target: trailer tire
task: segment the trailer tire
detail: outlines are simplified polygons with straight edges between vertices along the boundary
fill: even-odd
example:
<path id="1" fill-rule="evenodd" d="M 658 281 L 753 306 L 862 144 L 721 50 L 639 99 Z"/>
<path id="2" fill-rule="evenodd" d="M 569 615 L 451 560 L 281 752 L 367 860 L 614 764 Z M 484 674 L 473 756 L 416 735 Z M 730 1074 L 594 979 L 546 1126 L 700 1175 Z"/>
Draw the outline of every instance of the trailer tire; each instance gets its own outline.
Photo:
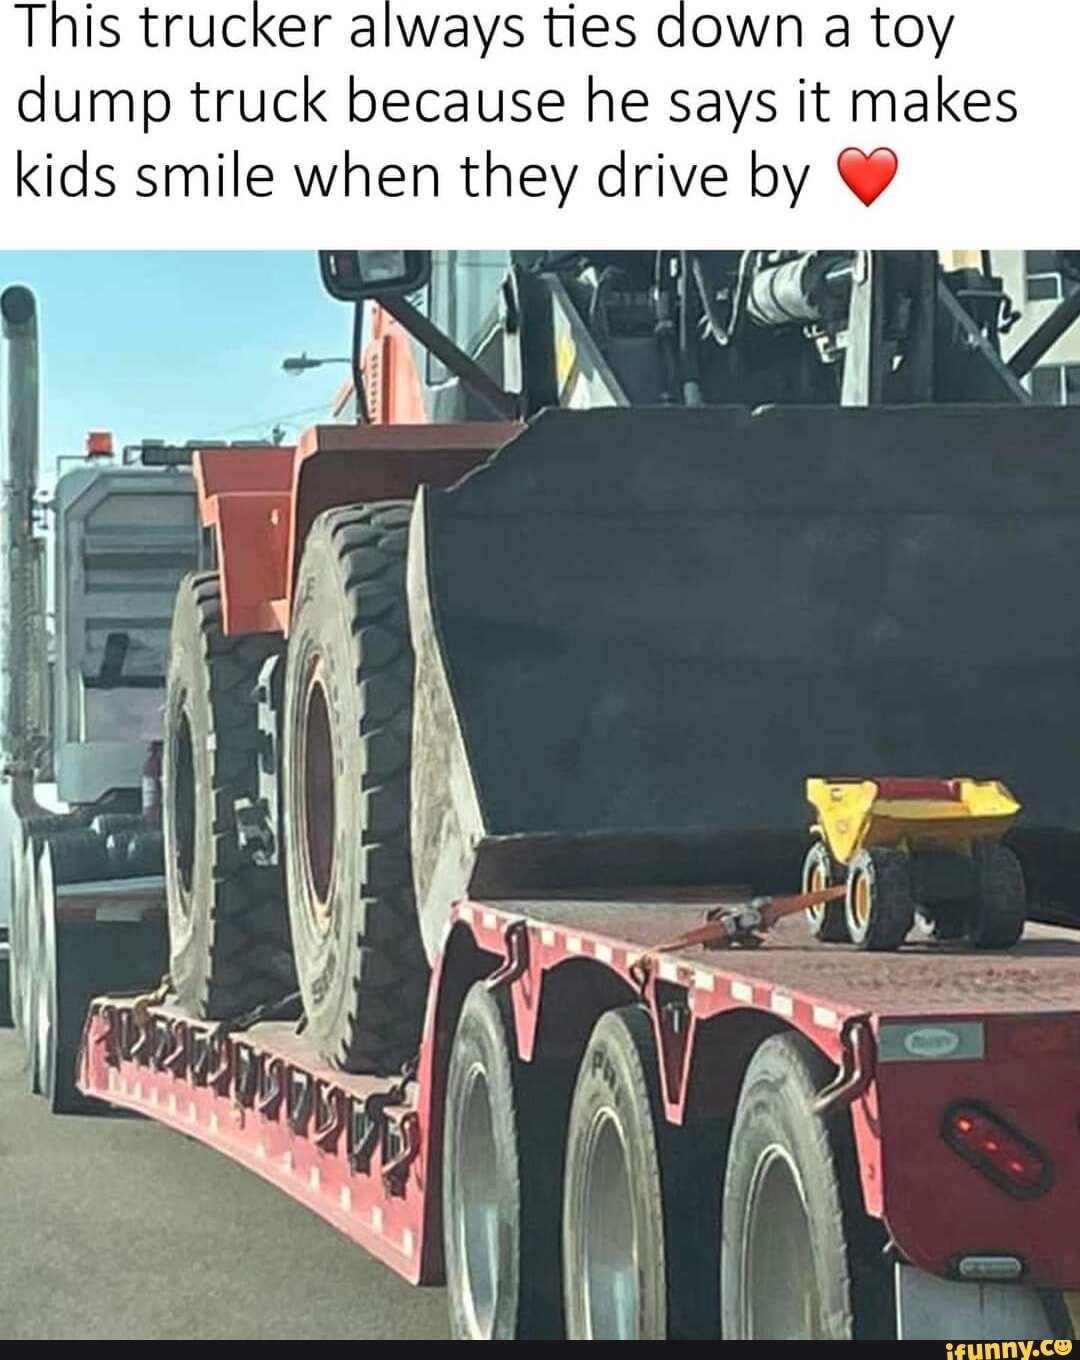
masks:
<path id="1" fill-rule="evenodd" d="M 81 950 L 68 948 L 61 959 L 60 931 L 56 913 L 55 886 L 59 881 L 79 881 L 65 874 L 79 871 L 78 854 L 82 847 L 64 846 L 64 840 L 44 844 L 38 864 L 38 888 L 41 928 L 36 984 L 38 989 L 39 1023 L 35 1038 L 35 1055 L 37 1067 L 37 1091 L 44 1097 L 52 1114 L 78 1113 L 90 1107 L 90 1103 L 77 1089 L 75 1068 L 87 1006 L 94 992 L 80 978 L 85 965 Z M 97 876 L 89 861 L 84 870 L 89 876 L 81 881 L 91 881 Z M 74 928 L 86 932 L 86 926 Z"/>
<path id="2" fill-rule="evenodd" d="M 552 1102 L 529 1099 L 538 1073 L 524 1071 L 513 1050 L 513 1024 L 506 990 L 492 994 L 483 980 L 468 992 L 456 1028 L 447 1071 L 443 1142 L 443 1216 L 446 1272 L 452 1338 L 466 1340 L 558 1339 L 562 1333 L 558 1261 L 559 1201 L 551 1192 L 560 1170 L 561 1129 Z"/>
<path id="3" fill-rule="evenodd" d="M 255 689 L 262 664 L 284 645 L 276 635 L 224 636 L 219 576 L 213 573 L 188 576 L 179 585 L 172 627 L 166 697 L 163 785 L 164 862 L 170 935 L 170 976 L 180 1003 L 201 1018 L 226 1019 L 278 998 L 295 989 L 281 867 L 255 865 L 238 840 L 235 811 L 237 799 L 258 797 L 259 738 Z"/>
<path id="4" fill-rule="evenodd" d="M 864 1216 L 849 1136 L 839 1127 L 830 1128 L 812 1109 L 817 1092 L 830 1080 L 831 1068 L 824 1056 L 799 1034 L 772 1035 L 757 1048 L 744 1077 L 733 1126 L 723 1192 L 720 1291 L 723 1336 L 726 1340 L 861 1339 L 884 1330 L 890 1279 L 883 1255 L 884 1238 L 878 1225 Z M 804 1286 L 812 1278 L 812 1295 Z"/>
<path id="5" fill-rule="evenodd" d="M 43 945 L 42 932 L 41 894 L 38 876 L 38 864 L 42 848 L 41 842 L 35 836 L 28 836 L 24 848 L 24 872 L 23 905 L 25 914 L 24 953 L 24 966 L 22 974 L 22 1003 L 24 1018 L 23 1036 L 26 1064 L 27 1088 L 31 1094 L 40 1094 L 39 1032 L 43 1029 L 41 1007 L 45 1001 L 41 986 Z"/>
<path id="6" fill-rule="evenodd" d="M 845 920 L 851 941 L 859 947 L 871 951 L 889 951 L 898 949 L 915 923 L 910 860 L 902 850 L 876 848 L 859 850 L 853 857 L 848 867 L 847 892 L 844 900 Z"/>
<path id="7" fill-rule="evenodd" d="M 820 840 L 816 840 L 807 853 L 803 866 L 802 877 L 802 889 L 804 893 L 826 889 L 832 887 L 841 881 L 842 873 L 834 861 L 826 844 Z M 845 916 L 845 905 L 842 899 L 823 903 L 807 909 L 805 915 L 812 935 L 823 942 L 848 942 L 849 936 Z"/>
<path id="8" fill-rule="evenodd" d="M 405 591 L 405 559 L 411 506 L 407 503 L 389 502 L 325 511 L 309 530 L 298 575 L 286 667 L 284 733 L 284 814 L 289 913 L 296 965 L 310 1034 L 327 1062 L 349 1071 L 393 1072 L 414 1057 L 419 1043 L 428 974 L 415 908 L 409 842 L 409 790 L 412 735 L 413 665 Z"/>
<path id="9" fill-rule="evenodd" d="M 1007 949 L 1015 945 L 1023 934 L 1027 909 L 1025 880 L 1021 863 L 1013 851 L 999 843 L 977 842 L 972 849 L 977 884 L 976 897 L 970 916 L 969 940 L 976 949 Z"/>
<path id="10" fill-rule="evenodd" d="M 713 1123 L 677 1130 L 664 1117 L 658 1085 L 658 1066 L 651 1019 L 644 1007 L 634 1005 L 605 1013 L 594 1027 L 580 1066 L 568 1121 L 563 1201 L 563 1286 L 567 1339 L 714 1339 L 719 1335 L 716 1297 L 719 1185 L 722 1144 Z"/>
<path id="11" fill-rule="evenodd" d="M 11 853 L 13 875 L 10 962 L 13 992 L 13 1022 L 29 1052 L 34 1031 L 37 1000 L 34 985 L 40 927 L 40 916 L 37 892 L 37 864 L 45 837 L 79 828 L 84 825 L 80 817 L 70 814 L 37 813 L 18 821 Z"/>

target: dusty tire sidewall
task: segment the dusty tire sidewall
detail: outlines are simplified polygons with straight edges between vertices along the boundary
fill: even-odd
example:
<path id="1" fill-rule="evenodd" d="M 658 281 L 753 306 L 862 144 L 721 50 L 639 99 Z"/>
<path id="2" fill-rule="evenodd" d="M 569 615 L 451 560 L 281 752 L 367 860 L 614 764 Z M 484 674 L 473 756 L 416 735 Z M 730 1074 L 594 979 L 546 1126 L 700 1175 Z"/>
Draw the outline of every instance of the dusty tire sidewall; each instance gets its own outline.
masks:
<path id="1" fill-rule="evenodd" d="M 639 1049 L 620 1014 L 611 1011 L 597 1023 L 585 1053 L 573 1095 L 567 1136 L 563 1210 L 563 1259 L 564 1301 L 568 1339 L 589 1339 L 585 1232 L 588 1212 L 588 1156 L 599 1122 L 611 1116 L 621 1133 L 626 1159 L 638 1256 L 638 1326 L 642 1339 L 664 1338 L 667 1326 L 666 1263 L 662 1210 L 657 1222 L 652 1221 L 661 1203 L 659 1158 L 651 1111 L 641 1098 L 649 1088 L 645 1068 Z"/>
<path id="2" fill-rule="evenodd" d="M 184 585 L 178 598 L 166 691 L 163 763 L 163 833 L 170 948 L 170 976 L 179 997 L 187 1005 L 199 1007 L 206 993 L 210 921 L 208 912 L 199 908 L 213 896 L 213 851 L 214 819 L 212 775 L 209 747 L 213 731 L 209 671 L 193 587 Z M 185 716 L 190 733 L 193 782 L 194 827 L 190 893 L 183 886 L 179 864 L 180 848 L 176 825 L 181 727 Z"/>
<path id="3" fill-rule="evenodd" d="M 487 1086 L 495 1154 L 494 1180 L 498 1191 L 498 1249 L 496 1295 L 489 1340 L 518 1339 L 522 1232 L 515 1091 L 512 1063 L 504 1021 L 497 1003 L 481 981 L 467 996 L 456 1030 L 448 1068 L 443 1141 L 443 1214 L 446 1270 L 452 1335 L 454 1339 L 480 1339 L 472 1309 L 466 1304 L 468 1271 L 464 1250 L 456 1232 L 464 1199 L 459 1154 L 464 1142 L 462 1123 L 474 1068 L 480 1068 Z"/>
<path id="4" fill-rule="evenodd" d="M 287 657 L 283 733 L 283 753 L 287 899 L 298 977 L 309 1026 L 318 1041 L 342 1032 L 357 1001 L 352 994 L 360 926 L 354 907 L 359 903 L 363 771 L 343 769 L 343 752 L 358 745 L 361 721 L 358 687 L 350 665 L 354 645 L 343 605 L 345 594 L 339 559 L 327 540 L 310 541 L 301 567 Z M 288 813 L 304 804 L 303 731 L 309 676 L 317 661 L 325 696 L 333 758 L 332 780 L 334 813 L 333 866 L 328 900 L 329 928 L 320 931 L 310 910 L 302 820 Z"/>
<path id="5" fill-rule="evenodd" d="M 841 1227 L 841 1198 L 826 1132 L 810 1109 L 817 1089 L 813 1067 L 818 1065 L 799 1041 L 787 1035 L 765 1041 L 752 1060 L 745 1077 L 728 1154 L 721 1210 L 721 1286 L 722 1334 L 726 1339 L 746 1340 L 749 1324 L 745 1308 L 744 1249 L 754 1181 L 764 1158 L 778 1148 L 795 1166 L 806 1211 L 824 1340 L 851 1340 L 849 1291 L 845 1248 Z"/>

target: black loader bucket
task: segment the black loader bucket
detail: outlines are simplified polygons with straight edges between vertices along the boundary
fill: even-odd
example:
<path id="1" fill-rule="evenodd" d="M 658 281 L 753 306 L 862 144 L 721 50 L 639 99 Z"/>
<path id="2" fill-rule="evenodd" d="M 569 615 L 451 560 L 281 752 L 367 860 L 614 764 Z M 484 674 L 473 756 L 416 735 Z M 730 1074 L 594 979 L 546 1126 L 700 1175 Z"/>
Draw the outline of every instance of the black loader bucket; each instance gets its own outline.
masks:
<path id="1" fill-rule="evenodd" d="M 794 889 L 808 821 L 806 776 L 969 776 L 1004 780 L 1024 805 L 1014 842 L 1048 915 L 1080 910 L 1080 671 L 1080 411 L 1005 407 L 860 408 L 557 411 L 546 413 L 452 490 L 424 489 L 417 502 L 410 548 L 409 592 L 417 671 L 413 779 L 413 868 L 429 950 L 452 901 L 466 892 L 503 896 L 541 891 L 736 884 L 761 890 Z"/>

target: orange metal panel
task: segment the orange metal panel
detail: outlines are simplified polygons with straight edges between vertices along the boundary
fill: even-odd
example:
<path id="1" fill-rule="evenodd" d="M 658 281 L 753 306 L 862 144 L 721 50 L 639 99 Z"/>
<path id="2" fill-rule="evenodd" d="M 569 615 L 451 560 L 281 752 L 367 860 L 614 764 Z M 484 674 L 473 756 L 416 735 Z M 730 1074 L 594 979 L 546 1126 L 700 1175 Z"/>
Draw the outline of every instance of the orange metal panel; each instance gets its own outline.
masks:
<path id="1" fill-rule="evenodd" d="M 425 424 L 429 419 L 414 348 L 407 331 L 381 307 L 372 308 L 372 337 L 363 357 L 363 366 L 369 421 L 376 426 Z"/>
<path id="2" fill-rule="evenodd" d="M 197 450 L 193 456 L 193 468 L 203 524 L 208 527 L 218 522 L 218 498 L 236 492 L 289 492 L 293 479 L 294 447 L 268 445 L 256 447 L 228 447 Z"/>
<path id="3" fill-rule="evenodd" d="M 291 491 L 296 450 L 291 446 L 258 446 L 197 449 L 192 459 L 202 525 L 214 530 L 217 562 L 221 581 L 223 628 L 226 635 L 283 631 L 271 602 L 282 593 L 289 577 L 287 559 Z"/>
<path id="4" fill-rule="evenodd" d="M 224 634 L 229 635 L 281 631 L 281 622 L 274 608 L 274 601 L 283 594 L 287 579 L 287 556 L 290 515 L 289 493 L 235 492 L 217 498 L 216 530 L 219 546 L 219 563 Z"/>

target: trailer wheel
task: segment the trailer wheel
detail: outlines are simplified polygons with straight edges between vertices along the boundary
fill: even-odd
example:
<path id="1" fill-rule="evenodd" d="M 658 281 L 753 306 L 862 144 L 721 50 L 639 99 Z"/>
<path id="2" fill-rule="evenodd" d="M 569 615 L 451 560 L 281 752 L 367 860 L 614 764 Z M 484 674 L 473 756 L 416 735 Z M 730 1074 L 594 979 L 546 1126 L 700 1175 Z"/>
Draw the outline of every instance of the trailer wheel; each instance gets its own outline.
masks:
<path id="1" fill-rule="evenodd" d="M 204 1018 L 225 1019 L 281 996 L 295 987 L 284 898 L 284 876 L 280 867 L 254 865 L 238 841 L 235 813 L 236 800 L 258 798 L 259 740 L 255 688 L 262 663 L 282 647 L 280 639 L 267 635 L 223 636 L 219 579 L 214 573 L 187 576 L 180 584 L 173 618 L 167 686 L 163 772 L 164 853 L 170 940 L 170 976 L 181 1004 Z"/>
<path id="2" fill-rule="evenodd" d="M 729 1340 L 856 1339 L 856 1317 L 861 1336 L 882 1327 L 889 1281 L 878 1227 L 863 1214 L 853 1159 L 839 1139 L 812 1110 L 815 1095 L 830 1079 L 829 1063 L 801 1036 L 787 1033 L 764 1040 L 750 1061 L 742 1086 L 729 1147 L 723 1196 L 720 1290 L 723 1337 Z"/>
<path id="3" fill-rule="evenodd" d="M 409 788 L 412 730 L 413 661 L 405 597 L 405 560 L 410 505 L 388 502 L 325 512 L 309 531 L 299 572 L 286 666 L 284 738 L 284 809 L 289 912 L 296 963 L 309 1031 L 327 1061 L 346 1070 L 393 1072 L 414 1056 L 419 1042 L 428 972 L 415 909 L 409 848 Z"/>
<path id="4" fill-rule="evenodd" d="M 971 915 L 969 937 L 971 944 L 977 949 L 1006 949 L 1016 944 L 1023 934 L 1027 911 L 1025 879 L 1019 858 L 1007 847 L 997 843 L 977 842 L 973 848 L 973 855 L 977 885 L 976 899 Z"/>
<path id="5" fill-rule="evenodd" d="M 44 1001 L 41 984 L 42 968 L 42 944 L 41 897 L 38 879 L 38 862 L 41 851 L 40 841 L 30 835 L 26 840 L 23 857 L 23 906 L 25 914 L 24 947 L 24 961 L 22 975 L 23 1038 L 26 1056 L 27 1087 L 31 1094 L 40 1094 L 39 1036 L 43 1028 L 42 1008 Z"/>
<path id="6" fill-rule="evenodd" d="M 807 909 L 806 917 L 812 936 L 824 942 L 845 942 L 849 939 L 843 900 L 824 903 Z M 802 892 L 813 892 L 828 889 L 838 882 L 838 871 L 826 844 L 818 839 L 810 848 L 804 861 L 802 875 Z"/>
<path id="7" fill-rule="evenodd" d="M 844 902 L 846 924 L 851 941 L 861 948 L 873 951 L 895 950 L 901 945 L 914 924 L 915 914 L 909 859 L 902 850 L 874 848 L 859 850 L 851 860 L 848 870 L 847 892 Z"/>
<path id="8" fill-rule="evenodd" d="M 567 1339 L 714 1339 L 718 1334 L 715 1281 L 717 1269 L 719 1174 L 722 1144 L 712 1123 L 692 1131 L 675 1129 L 664 1119 L 658 1087 L 657 1059 L 651 1021 L 644 1007 L 632 1006 L 604 1013 L 593 1030 L 579 1069 L 568 1122 L 563 1200 L 563 1288 Z"/>
<path id="9" fill-rule="evenodd" d="M 84 951 L 78 947 L 87 936 L 87 926 L 75 927 L 79 934 L 74 950 L 69 942 L 62 955 L 60 933 L 56 912 L 55 885 L 64 878 L 71 882 L 79 871 L 78 857 L 82 846 L 66 845 L 60 840 L 43 846 L 38 865 L 38 888 L 41 929 L 37 971 L 38 1025 L 35 1040 L 38 1091 L 44 1096 L 51 1112 L 59 1114 L 74 1113 L 91 1106 L 77 1089 L 75 1067 L 87 1008 L 94 991 L 83 981 Z M 84 882 L 99 877 L 98 866 L 88 854 Z"/>
<path id="10" fill-rule="evenodd" d="M 559 1100 L 536 1100 L 538 1072 L 523 1070 L 512 1049 L 512 1022 L 505 990 L 493 995 L 482 980 L 469 991 L 458 1021 L 448 1066 L 443 1135 L 443 1225 L 451 1326 L 453 1339 L 558 1339 L 562 1330 L 558 1261 L 559 1198 L 551 1191 L 560 1174 L 562 1131 L 558 1118 Z"/>

